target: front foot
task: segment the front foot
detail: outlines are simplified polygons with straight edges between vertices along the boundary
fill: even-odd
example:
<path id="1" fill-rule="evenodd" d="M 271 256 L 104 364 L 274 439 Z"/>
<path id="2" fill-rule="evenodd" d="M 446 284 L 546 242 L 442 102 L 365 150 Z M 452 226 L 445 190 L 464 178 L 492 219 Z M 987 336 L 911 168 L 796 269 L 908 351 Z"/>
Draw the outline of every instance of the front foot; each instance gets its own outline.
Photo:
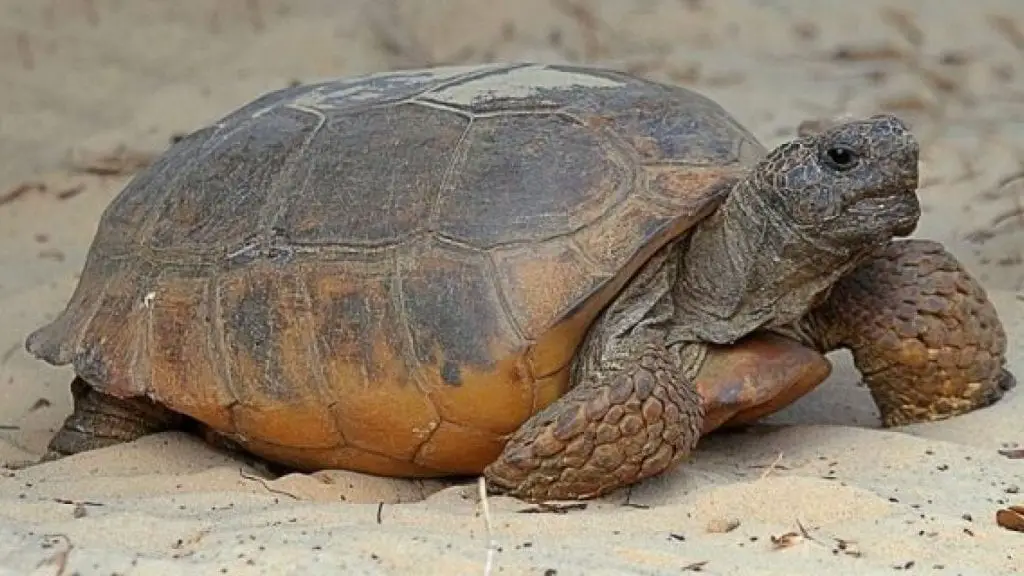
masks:
<path id="1" fill-rule="evenodd" d="M 810 317 L 829 348 L 849 347 L 879 409 L 884 427 L 945 419 L 991 405 L 1016 383 L 1014 377 L 1005 369 L 1006 334 L 995 309 L 982 287 L 940 243 L 920 240 L 895 241 L 836 285 L 827 303 Z"/>
<path id="2" fill-rule="evenodd" d="M 529 420 L 510 437 L 502 454 L 484 472 L 487 482 L 499 491 L 529 501 L 583 499 L 596 497 L 662 472 L 681 460 L 695 447 L 702 427 L 703 407 L 696 389 L 667 360 L 668 351 L 660 349 L 587 375 L 565 395 Z"/>

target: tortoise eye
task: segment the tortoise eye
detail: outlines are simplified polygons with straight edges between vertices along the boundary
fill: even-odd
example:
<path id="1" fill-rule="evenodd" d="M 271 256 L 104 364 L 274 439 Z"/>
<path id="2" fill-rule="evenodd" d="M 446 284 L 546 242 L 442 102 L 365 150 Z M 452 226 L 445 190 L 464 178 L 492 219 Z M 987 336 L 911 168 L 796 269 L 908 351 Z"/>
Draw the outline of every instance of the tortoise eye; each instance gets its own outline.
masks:
<path id="1" fill-rule="evenodd" d="M 826 158 L 829 165 L 838 170 L 848 170 L 856 166 L 858 162 L 858 155 L 852 149 L 840 146 L 829 148 L 826 152 Z"/>

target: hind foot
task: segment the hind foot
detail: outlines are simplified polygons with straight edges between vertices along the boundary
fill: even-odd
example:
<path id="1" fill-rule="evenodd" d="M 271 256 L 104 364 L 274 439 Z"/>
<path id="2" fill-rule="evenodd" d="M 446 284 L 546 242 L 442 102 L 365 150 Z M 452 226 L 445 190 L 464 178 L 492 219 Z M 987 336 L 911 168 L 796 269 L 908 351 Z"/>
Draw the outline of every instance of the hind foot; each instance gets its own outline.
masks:
<path id="1" fill-rule="evenodd" d="M 51 440 L 42 461 L 53 460 L 62 457 L 109 446 L 133 441 L 143 436 L 180 427 L 184 422 L 184 417 L 169 410 L 146 398 L 119 398 L 105 394 L 95 389 L 77 376 L 70 384 L 74 405 L 73 413 L 65 420 L 62 427 Z"/>

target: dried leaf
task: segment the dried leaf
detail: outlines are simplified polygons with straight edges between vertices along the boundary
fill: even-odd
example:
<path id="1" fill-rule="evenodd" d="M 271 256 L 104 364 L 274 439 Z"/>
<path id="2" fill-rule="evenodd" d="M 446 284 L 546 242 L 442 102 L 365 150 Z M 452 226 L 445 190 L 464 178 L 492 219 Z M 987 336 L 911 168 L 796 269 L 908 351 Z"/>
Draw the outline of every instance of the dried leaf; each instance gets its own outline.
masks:
<path id="1" fill-rule="evenodd" d="M 998 510 L 996 514 L 996 521 L 999 526 L 1006 529 L 1019 532 L 1024 532 L 1024 506 L 1015 505 L 1007 508 Z"/>
<path id="2" fill-rule="evenodd" d="M 779 536 L 773 535 L 770 536 L 770 540 L 773 546 L 773 548 L 777 550 L 791 547 L 803 541 L 804 540 L 804 536 L 797 532 L 788 532 Z"/>

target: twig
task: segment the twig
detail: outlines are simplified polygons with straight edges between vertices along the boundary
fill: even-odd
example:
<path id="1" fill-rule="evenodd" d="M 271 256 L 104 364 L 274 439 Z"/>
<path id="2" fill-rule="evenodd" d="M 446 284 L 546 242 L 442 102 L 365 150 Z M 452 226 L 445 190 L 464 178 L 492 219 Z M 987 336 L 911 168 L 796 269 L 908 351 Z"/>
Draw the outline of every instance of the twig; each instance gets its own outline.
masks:
<path id="1" fill-rule="evenodd" d="M 484 576 L 490 576 L 493 569 L 493 562 L 497 544 L 494 539 L 493 535 L 493 531 L 485 478 L 481 476 L 478 483 L 479 496 L 481 501 L 482 511 L 484 519 L 487 538 L 487 551 L 484 569 Z"/>
<path id="2" fill-rule="evenodd" d="M 104 506 L 104 504 L 100 502 L 90 501 L 79 501 L 70 499 L 62 498 L 51 498 L 52 501 L 60 504 L 71 505 L 78 505 L 98 507 Z"/>
<path id="3" fill-rule="evenodd" d="M 1024 218 L 1024 208 L 1018 207 L 1003 212 L 992 218 L 991 225 L 994 226 L 998 226 L 1012 219 Z"/>
<path id="4" fill-rule="evenodd" d="M 68 200 L 80 194 L 86 190 L 86 186 L 80 183 L 76 185 L 69 188 L 64 189 L 57 193 L 57 199 L 63 201 Z"/>
<path id="5" fill-rule="evenodd" d="M 529 514 L 536 513 L 542 513 L 565 514 L 570 511 L 579 510 L 584 510 L 588 507 L 586 502 L 574 502 L 562 504 L 556 503 L 541 502 L 532 507 L 523 508 L 517 511 L 519 513 L 525 513 Z"/>
<path id="6" fill-rule="evenodd" d="M 271 493 L 289 497 L 290 498 L 296 500 L 300 500 L 300 498 L 294 494 L 282 490 L 276 489 L 270 486 L 265 479 L 259 477 L 245 472 L 243 468 L 239 468 L 239 473 L 242 478 L 246 480 L 258 482 L 265 490 Z"/>
<path id="7" fill-rule="evenodd" d="M 816 541 L 811 536 L 808 531 L 798 518 L 795 519 L 797 525 L 800 532 L 803 537 L 810 541 Z"/>
<path id="8" fill-rule="evenodd" d="M 770 535 L 770 541 L 774 550 L 780 550 L 789 548 L 805 541 L 814 543 L 820 545 L 810 534 L 798 517 L 795 521 L 799 531 L 792 531 L 779 535 Z"/>
<path id="9" fill-rule="evenodd" d="M 0 194 L 0 205 L 11 203 L 32 192 L 46 192 L 47 186 L 40 182 L 27 182 L 18 185 L 8 191 Z"/>
<path id="10" fill-rule="evenodd" d="M 783 457 L 783 452 L 780 451 L 778 455 L 774 461 L 767 467 L 765 469 L 760 476 L 759 480 L 765 479 L 770 473 L 776 469 L 780 462 Z"/>
<path id="11" fill-rule="evenodd" d="M 37 571 L 45 566 L 56 566 L 56 571 L 52 576 L 62 576 L 65 572 L 67 568 L 68 558 L 73 548 L 73 545 L 68 537 L 63 534 L 49 534 L 44 536 L 51 540 L 62 540 L 66 545 L 66 547 L 38 563 L 36 567 Z M 53 545 L 48 546 L 44 544 L 45 549 Z"/>

